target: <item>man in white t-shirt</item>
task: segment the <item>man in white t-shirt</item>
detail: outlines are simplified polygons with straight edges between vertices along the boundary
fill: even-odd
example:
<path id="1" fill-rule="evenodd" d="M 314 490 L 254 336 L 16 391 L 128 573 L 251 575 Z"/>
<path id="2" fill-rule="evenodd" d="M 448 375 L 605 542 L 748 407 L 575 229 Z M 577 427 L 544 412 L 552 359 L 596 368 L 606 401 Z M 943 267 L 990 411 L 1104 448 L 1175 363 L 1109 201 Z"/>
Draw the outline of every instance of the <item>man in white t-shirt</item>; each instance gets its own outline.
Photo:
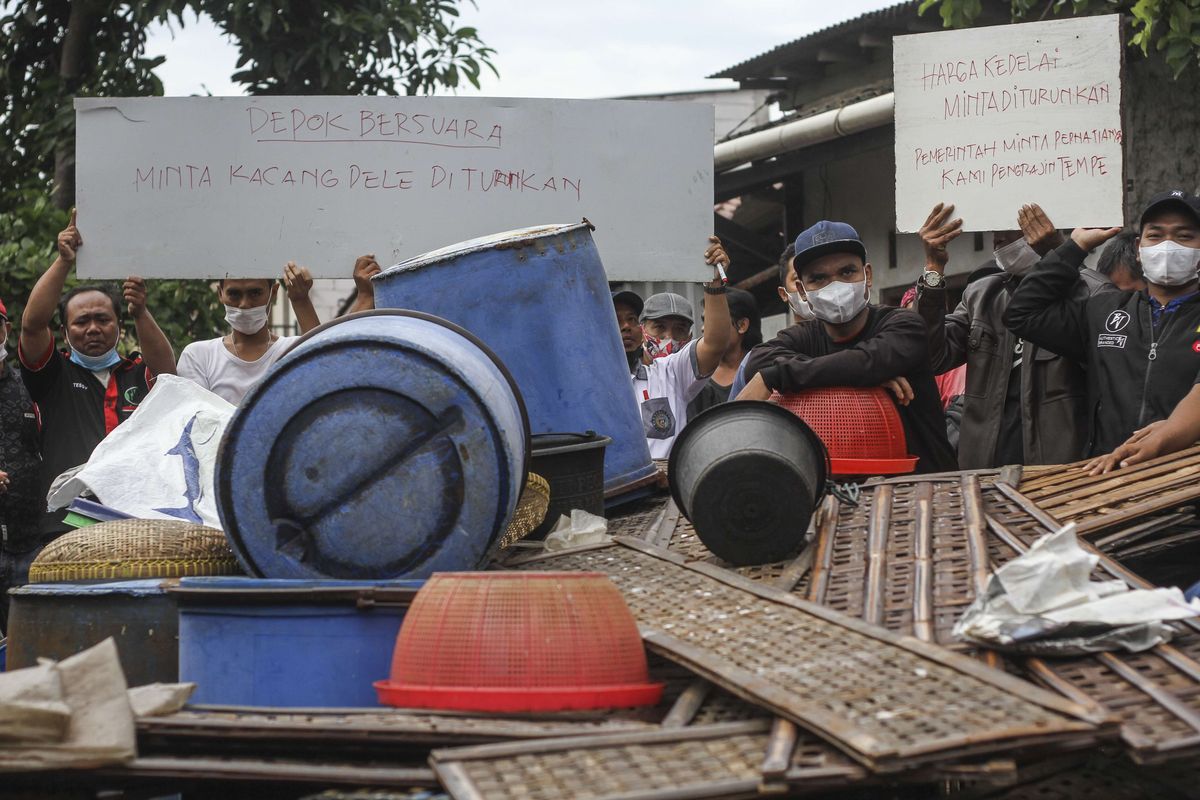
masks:
<path id="1" fill-rule="evenodd" d="M 239 405 L 244 396 L 299 337 L 293 336 L 281 337 L 271 331 L 268 322 L 269 311 L 279 285 L 272 279 L 223 279 L 217 286 L 231 330 L 226 336 L 192 343 L 185 347 L 178 360 L 177 374 L 193 381 L 235 405 Z M 283 281 L 302 335 L 318 325 L 319 321 L 309 295 L 313 280 L 308 270 L 289 261 L 284 271 Z"/>
<path id="2" fill-rule="evenodd" d="M 719 364 L 733 334 L 724 282 L 716 278 L 705 286 L 704 333 L 700 340 L 692 340 L 694 317 L 691 303 L 681 295 L 670 293 L 654 294 L 644 302 L 633 291 L 620 291 L 612 296 L 624 347 L 629 354 L 641 346 L 640 357 L 630 359 L 632 385 L 641 410 L 643 426 L 652 459 L 667 459 L 676 437 L 686 423 L 686 405 L 701 391 Z M 712 237 L 704 259 L 710 265 L 728 266 L 729 260 L 717 237 Z"/>

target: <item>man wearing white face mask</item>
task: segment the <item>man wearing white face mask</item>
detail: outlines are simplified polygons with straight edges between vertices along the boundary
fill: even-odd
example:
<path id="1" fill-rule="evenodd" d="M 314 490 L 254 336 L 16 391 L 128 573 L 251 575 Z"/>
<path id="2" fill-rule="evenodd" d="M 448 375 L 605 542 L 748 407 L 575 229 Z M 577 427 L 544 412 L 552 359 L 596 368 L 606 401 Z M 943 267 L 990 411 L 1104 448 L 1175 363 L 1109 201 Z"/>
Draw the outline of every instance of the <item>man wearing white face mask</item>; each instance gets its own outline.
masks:
<path id="1" fill-rule="evenodd" d="M 1197 275 L 1200 249 L 1200 199 L 1182 190 L 1173 190 L 1153 196 L 1140 218 L 1138 259 L 1148 288 L 1141 291 L 1120 291 L 1114 287 L 1082 299 L 1072 295 L 1072 280 L 1087 253 L 1117 235 L 1121 229 L 1075 229 L 1069 241 L 1042 259 L 1014 294 L 1004 319 L 1015 335 L 1087 365 L 1090 442 L 1086 455 L 1105 454 L 1125 442 L 1136 430 L 1168 417 L 1195 384 L 1200 371 L 1200 280 Z"/>
<path id="2" fill-rule="evenodd" d="M 955 469 L 955 461 L 947 437 L 941 403 L 929 364 L 928 346 L 924 322 L 912 311 L 870 304 L 872 269 L 866 258 L 866 250 L 853 227 L 843 222 L 820 221 L 797 237 L 792 265 L 797 274 L 799 295 L 811 308 L 816 320 L 795 325 L 752 351 L 746 370 L 749 381 L 738 400 L 767 400 L 775 390 L 783 393 L 830 386 L 873 387 L 903 379 L 911 394 L 898 407 L 910 453 L 919 457 L 917 471 L 928 473 Z"/>
<path id="3" fill-rule="evenodd" d="M 958 464 L 961 469 L 991 468 L 1011 464 L 1049 464 L 1070 462 L 1083 457 L 1087 442 L 1086 377 L 1080 365 L 1020 339 L 1008 331 L 1002 318 L 1016 289 L 1041 257 L 1062 242 L 1062 236 L 1037 205 L 1027 206 L 1017 215 L 1021 230 L 994 233 L 994 261 L 1003 271 L 969 283 L 954 313 L 947 313 L 945 282 L 941 277 L 948 263 L 947 245 L 962 233 L 962 220 L 951 218 L 954 206 L 939 203 L 932 211 L 920 231 L 925 250 L 926 270 L 918 283 L 916 309 L 928 326 L 932 365 L 935 373 L 967 364 L 958 446 Z M 1085 297 L 1107 283 L 1094 272 L 1084 280 L 1078 275 L 1072 291 Z"/>
<path id="4" fill-rule="evenodd" d="M 279 283 L 270 279 L 224 279 L 219 282 L 218 291 L 231 331 L 225 336 L 189 344 L 180 355 L 177 374 L 193 381 L 235 405 L 239 405 L 244 396 L 299 337 L 295 336 L 279 336 L 269 329 L 269 314 Z M 288 261 L 283 279 L 302 334 L 319 325 L 309 294 L 313 281 L 307 269 Z"/>

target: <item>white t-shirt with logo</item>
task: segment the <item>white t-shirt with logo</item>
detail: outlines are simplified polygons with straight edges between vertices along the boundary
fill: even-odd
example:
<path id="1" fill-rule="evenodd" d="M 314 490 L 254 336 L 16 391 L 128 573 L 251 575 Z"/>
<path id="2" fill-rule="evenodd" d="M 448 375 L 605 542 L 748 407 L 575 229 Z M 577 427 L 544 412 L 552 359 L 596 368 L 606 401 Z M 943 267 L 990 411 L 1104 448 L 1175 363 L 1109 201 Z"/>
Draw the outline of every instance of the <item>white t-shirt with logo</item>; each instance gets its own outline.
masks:
<path id="1" fill-rule="evenodd" d="M 709 379 L 711 375 L 700 376 L 696 352 L 697 340 L 693 340 L 677 352 L 654 360 L 648 366 L 639 364 L 635 373 L 631 376 L 633 389 L 641 411 L 643 426 L 652 459 L 667 459 L 674 441 L 686 422 L 687 404 L 698 395 Z"/>
<path id="2" fill-rule="evenodd" d="M 262 356 L 254 361 L 245 361 L 228 350 L 222 338 L 195 342 L 185 347 L 177 361 L 177 375 L 191 380 L 235 405 L 239 405 L 245 395 L 266 373 L 270 368 L 300 337 L 281 337 L 273 342 Z"/>

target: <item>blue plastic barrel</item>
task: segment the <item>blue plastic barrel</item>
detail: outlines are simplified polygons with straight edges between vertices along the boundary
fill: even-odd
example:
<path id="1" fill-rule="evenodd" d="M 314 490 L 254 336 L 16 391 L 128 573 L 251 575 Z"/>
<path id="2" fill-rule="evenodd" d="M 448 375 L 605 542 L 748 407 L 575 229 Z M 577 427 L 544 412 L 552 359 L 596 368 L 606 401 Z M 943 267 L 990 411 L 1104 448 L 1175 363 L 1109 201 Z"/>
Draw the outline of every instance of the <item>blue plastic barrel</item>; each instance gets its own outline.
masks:
<path id="1" fill-rule="evenodd" d="M 467 331 L 424 313 L 391 310 L 363 313 L 325 324 L 303 337 L 247 395 L 226 429 L 216 464 L 216 499 L 223 527 L 234 551 L 249 574 L 266 578 L 371 580 L 426 577 L 434 572 L 477 569 L 513 514 L 524 480 L 528 447 L 528 424 L 519 392 L 499 360 Z"/>
<path id="2" fill-rule="evenodd" d="M 605 454 L 605 493 L 612 496 L 656 474 L 644 436 L 640 413 L 630 385 L 630 377 L 605 273 L 588 224 L 540 226 L 471 240 L 402 262 L 373 278 L 377 308 L 411 308 L 445 318 L 473 332 L 501 357 L 521 388 L 534 434 L 594 431 L 613 439 Z"/>
<path id="3" fill-rule="evenodd" d="M 379 705 L 373 682 L 388 677 L 396 639 L 406 610 L 424 581 L 379 582 L 267 580 L 245 578 L 215 577 L 211 578 L 184 578 L 170 593 L 179 606 L 179 680 L 196 682 L 197 689 L 189 701 L 194 704 L 288 707 L 374 707 Z"/>

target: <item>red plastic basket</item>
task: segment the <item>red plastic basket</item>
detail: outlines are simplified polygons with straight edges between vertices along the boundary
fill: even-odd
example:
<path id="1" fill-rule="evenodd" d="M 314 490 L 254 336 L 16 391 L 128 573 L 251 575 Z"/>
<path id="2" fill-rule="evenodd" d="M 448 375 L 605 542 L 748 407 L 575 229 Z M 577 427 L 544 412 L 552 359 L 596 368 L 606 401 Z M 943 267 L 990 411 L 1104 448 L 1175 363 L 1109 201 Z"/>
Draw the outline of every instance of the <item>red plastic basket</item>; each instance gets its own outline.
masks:
<path id="1" fill-rule="evenodd" d="M 826 387 L 785 394 L 774 392 L 770 400 L 795 414 L 810 426 L 829 451 L 831 474 L 839 476 L 902 474 L 914 471 L 918 458 L 908 455 L 904 429 L 894 402 L 884 388 Z"/>
<path id="2" fill-rule="evenodd" d="M 617 588 L 606 576 L 596 573 L 490 573 L 437 573 L 426 582 L 407 613 L 396 642 L 390 680 L 375 682 L 381 703 L 397 707 L 487 711 L 540 711 L 652 705 L 660 701 L 663 685 L 649 681 L 645 651 L 636 623 Z"/>

